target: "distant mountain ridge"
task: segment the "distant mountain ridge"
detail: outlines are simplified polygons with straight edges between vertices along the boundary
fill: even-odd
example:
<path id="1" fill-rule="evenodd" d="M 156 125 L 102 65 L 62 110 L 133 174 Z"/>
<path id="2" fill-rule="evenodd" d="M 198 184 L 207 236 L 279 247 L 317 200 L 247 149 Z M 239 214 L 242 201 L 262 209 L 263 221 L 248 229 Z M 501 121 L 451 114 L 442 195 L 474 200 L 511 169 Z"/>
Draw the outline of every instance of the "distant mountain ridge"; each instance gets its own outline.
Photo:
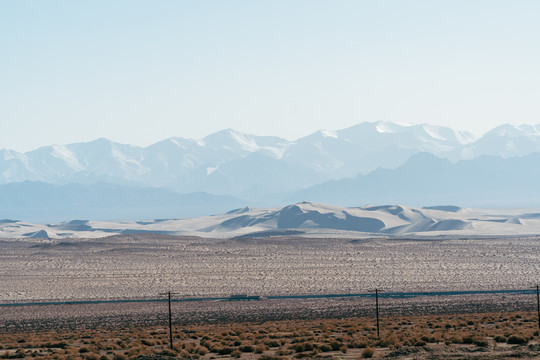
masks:
<path id="1" fill-rule="evenodd" d="M 319 202 L 328 202 L 341 206 L 354 206 L 377 203 L 403 203 L 413 206 L 420 206 L 453 203 L 461 206 L 490 208 L 509 207 L 537 207 L 540 203 L 540 187 L 537 182 L 540 177 L 540 152 L 516 158 L 503 158 L 495 156 L 482 156 L 469 160 L 460 161 L 455 163 L 428 153 L 419 153 L 410 157 L 406 163 L 394 169 L 378 169 L 366 175 L 359 174 L 355 177 L 329 181 L 298 191 L 287 200 L 298 201 L 302 199 Z"/>
<path id="2" fill-rule="evenodd" d="M 335 131 L 321 130 L 295 141 L 289 141 L 278 137 L 249 135 L 230 129 L 211 134 L 200 140 L 173 137 L 144 148 L 136 146 L 116 143 L 106 139 L 99 139 L 90 142 L 47 146 L 23 154 L 10 150 L 0 150 L 0 184 L 25 181 L 41 181 L 56 184 L 78 183 L 91 184 L 99 181 L 138 186 L 167 187 L 183 193 L 198 191 L 237 195 L 250 194 L 257 190 L 270 190 L 284 187 L 294 190 L 334 178 L 366 173 L 380 167 L 397 167 L 414 153 L 425 151 L 441 155 L 474 141 L 472 134 L 438 126 L 424 125 L 406 126 L 380 121 L 359 124 L 349 128 Z M 260 178 L 249 182 L 254 165 L 272 170 L 272 179 Z"/>
<path id="3" fill-rule="evenodd" d="M 159 188 L 144 188 L 99 182 L 91 185 L 75 184 L 58 185 L 39 182 L 23 182 L 0 185 L 0 218 L 19 219 L 36 222 L 54 222 L 69 219 L 124 220 L 153 218 L 188 217 L 207 215 L 227 211 L 234 207 L 245 206 L 245 200 L 225 195 L 214 195 L 201 192 L 182 194 Z"/>
<path id="4" fill-rule="evenodd" d="M 292 141 L 273 136 L 254 136 L 229 129 L 220 131 L 198 140 L 173 137 L 145 147 L 116 143 L 106 139 L 99 139 L 89 142 L 47 146 L 24 153 L 0 149 L 0 185 L 31 182 L 62 186 L 68 195 L 75 184 L 94 188 L 82 188 L 82 193 L 88 194 L 106 184 L 119 187 L 118 194 L 137 189 L 137 197 L 161 191 L 170 195 L 200 193 L 236 199 L 232 202 L 239 205 L 276 206 L 296 201 L 309 200 L 349 206 L 370 203 L 402 203 L 419 206 L 452 203 L 468 206 L 521 206 L 540 202 L 535 185 L 527 180 L 539 176 L 533 169 L 540 168 L 540 125 L 503 125 L 496 127 L 477 139 L 470 133 L 427 124 L 407 125 L 380 121 L 363 123 L 341 130 L 320 130 L 308 136 Z M 59 193 L 57 202 L 50 200 L 52 209 L 67 198 Z M 118 203 L 129 204 L 133 212 L 137 205 L 117 197 Z M 192 216 L 207 214 L 211 207 L 206 207 L 207 211 L 193 211 Z M 24 192 L 19 191 L 19 203 L 24 203 Z M 138 204 L 139 214 L 143 213 L 144 201 Z M 23 209 L 11 204 L 6 210 Z M 5 190 L 0 197 L 11 198 Z M 226 211 L 223 206 L 212 212 Z M 95 196 L 106 204 L 106 198 Z M 191 216 L 182 210 L 177 214 Z M 228 200 L 220 202 L 224 207 Z"/>

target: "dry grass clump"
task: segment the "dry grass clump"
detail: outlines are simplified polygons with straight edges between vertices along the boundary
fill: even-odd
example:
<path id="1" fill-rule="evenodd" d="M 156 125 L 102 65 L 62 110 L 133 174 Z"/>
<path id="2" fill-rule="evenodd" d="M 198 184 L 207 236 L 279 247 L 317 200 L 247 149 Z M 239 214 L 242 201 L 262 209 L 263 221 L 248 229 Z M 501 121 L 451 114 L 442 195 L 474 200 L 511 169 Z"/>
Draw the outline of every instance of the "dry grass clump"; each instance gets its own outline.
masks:
<path id="1" fill-rule="evenodd" d="M 373 348 L 369 347 L 362 350 L 361 357 L 364 358 L 372 358 L 375 352 L 375 350 Z"/>
<path id="2" fill-rule="evenodd" d="M 363 358 L 380 357 L 391 354 L 406 354 L 420 351 L 429 352 L 452 348 L 486 349 L 481 351 L 518 347 L 540 352 L 536 319 L 533 313 L 509 313 L 503 314 L 471 314 L 416 316 L 384 318 L 381 324 L 381 336 L 377 339 L 374 319 L 365 318 L 328 319 L 204 325 L 184 327 L 175 325 L 174 348 L 170 349 L 167 329 L 162 327 L 126 327 L 119 329 L 102 329 L 70 331 L 21 332 L 0 334 L 0 359 L 29 358 L 85 360 L 118 360 L 160 356 L 188 359 L 209 360 L 213 358 L 258 359 L 271 360 L 332 357 Z"/>

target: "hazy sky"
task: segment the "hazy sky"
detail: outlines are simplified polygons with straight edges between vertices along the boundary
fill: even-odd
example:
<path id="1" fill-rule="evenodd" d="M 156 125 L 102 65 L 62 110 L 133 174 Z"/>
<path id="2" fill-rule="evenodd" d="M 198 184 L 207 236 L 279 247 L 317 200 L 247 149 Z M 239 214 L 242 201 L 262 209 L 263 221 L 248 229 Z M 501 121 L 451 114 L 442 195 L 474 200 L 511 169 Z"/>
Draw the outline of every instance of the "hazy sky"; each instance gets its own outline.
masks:
<path id="1" fill-rule="evenodd" d="M 0 6 L 0 147 L 23 151 L 54 143 L 64 144 L 104 137 L 121 142 L 146 145 L 171 136 L 198 138 L 226 127 L 260 135 L 278 135 L 292 140 L 319 129 L 340 129 L 365 121 L 385 120 L 406 123 L 429 123 L 450 126 L 479 134 L 501 123 L 540 123 L 540 1 L 455 0 L 441 1 L 387 0 L 217 1 L 55 0 L 2 0 Z"/>

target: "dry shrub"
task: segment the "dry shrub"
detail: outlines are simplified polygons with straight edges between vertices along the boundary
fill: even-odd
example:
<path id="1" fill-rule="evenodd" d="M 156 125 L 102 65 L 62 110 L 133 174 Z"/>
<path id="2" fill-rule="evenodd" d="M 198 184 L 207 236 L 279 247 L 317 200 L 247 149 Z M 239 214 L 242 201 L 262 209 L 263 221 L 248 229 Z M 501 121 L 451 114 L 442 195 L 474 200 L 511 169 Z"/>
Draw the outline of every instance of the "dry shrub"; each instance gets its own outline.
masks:
<path id="1" fill-rule="evenodd" d="M 225 347 L 217 349 L 217 354 L 220 355 L 230 355 L 236 349 L 229 347 Z"/>
<path id="2" fill-rule="evenodd" d="M 242 354 L 242 352 L 238 350 L 234 350 L 231 354 L 230 353 L 231 357 L 236 358 L 240 358 Z"/>
<path id="3" fill-rule="evenodd" d="M 253 346 L 249 345 L 244 345 L 239 347 L 239 351 L 246 353 L 250 353 L 255 351 L 254 350 Z"/>
<path id="4" fill-rule="evenodd" d="M 279 347 L 280 345 L 281 344 L 277 341 L 275 340 L 271 340 L 269 341 L 265 341 L 264 344 L 271 348 L 275 347 Z"/>
<path id="5" fill-rule="evenodd" d="M 463 344 L 472 344 L 474 343 L 474 339 L 472 335 L 468 334 L 470 335 L 467 335 L 463 336 L 462 341 Z"/>
<path id="6" fill-rule="evenodd" d="M 279 356 L 266 355 L 262 355 L 259 359 L 260 360 L 287 360 L 287 358 Z"/>
<path id="7" fill-rule="evenodd" d="M 527 338 L 516 335 L 510 335 L 512 336 L 508 337 L 507 342 L 509 344 L 514 344 L 518 345 L 525 344 L 529 341 L 528 340 Z"/>
<path id="8" fill-rule="evenodd" d="M 289 350 L 281 349 L 276 351 L 276 355 L 280 356 L 284 356 L 291 355 L 293 352 Z"/>
<path id="9" fill-rule="evenodd" d="M 480 347 L 488 347 L 489 343 L 488 343 L 487 339 L 475 339 L 474 344 Z"/>
<path id="10" fill-rule="evenodd" d="M 88 354 L 84 356 L 84 360 L 100 360 L 100 356 L 98 354 L 92 353 L 90 354 Z"/>
<path id="11" fill-rule="evenodd" d="M 494 340 L 498 343 L 505 343 L 507 340 L 506 336 L 498 335 L 494 337 Z"/>
<path id="12" fill-rule="evenodd" d="M 328 352 L 332 351 L 332 347 L 330 345 L 326 344 L 322 344 L 318 346 L 318 349 L 322 352 Z"/>
<path id="13" fill-rule="evenodd" d="M 141 339 L 141 343 L 146 346 L 154 346 L 154 342 L 150 340 L 143 339 L 142 341 Z"/>
<path id="14" fill-rule="evenodd" d="M 361 354 L 361 358 L 372 358 L 375 352 L 374 348 L 368 347 L 364 349 L 363 350 Z"/>
<path id="15" fill-rule="evenodd" d="M 266 346 L 265 346 L 261 344 L 260 344 L 255 347 L 254 352 L 256 354 L 262 354 L 265 350 L 266 352 Z"/>

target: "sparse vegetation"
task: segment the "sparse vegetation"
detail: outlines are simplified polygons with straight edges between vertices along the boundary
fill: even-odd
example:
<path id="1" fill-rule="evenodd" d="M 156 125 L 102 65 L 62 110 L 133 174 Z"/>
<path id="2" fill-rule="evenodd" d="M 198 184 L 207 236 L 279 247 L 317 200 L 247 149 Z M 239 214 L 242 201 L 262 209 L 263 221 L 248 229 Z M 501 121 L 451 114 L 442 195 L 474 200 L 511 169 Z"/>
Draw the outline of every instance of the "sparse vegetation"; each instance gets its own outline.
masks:
<path id="1" fill-rule="evenodd" d="M 373 318 L 324 319 L 236 323 L 177 326 L 174 335 L 174 350 L 169 349 L 167 329 L 162 327 L 124 326 L 119 329 L 104 328 L 71 330 L 0 332 L 0 359 L 31 358 L 85 360 L 111 360 L 175 358 L 207 360 L 221 358 L 275 360 L 330 357 L 348 359 L 389 357 L 396 358 L 414 353 L 415 359 L 436 358 L 447 351 L 465 360 L 468 354 L 481 351 L 485 354 L 498 354 L 502 356 L 517 354 L 522 358 L 532 358 L 540 356 L 540 348 L 535 313 L 483 314 L 462 314 L 390 317 L 384 319 L 380 338 L 376 337 Z"/>

